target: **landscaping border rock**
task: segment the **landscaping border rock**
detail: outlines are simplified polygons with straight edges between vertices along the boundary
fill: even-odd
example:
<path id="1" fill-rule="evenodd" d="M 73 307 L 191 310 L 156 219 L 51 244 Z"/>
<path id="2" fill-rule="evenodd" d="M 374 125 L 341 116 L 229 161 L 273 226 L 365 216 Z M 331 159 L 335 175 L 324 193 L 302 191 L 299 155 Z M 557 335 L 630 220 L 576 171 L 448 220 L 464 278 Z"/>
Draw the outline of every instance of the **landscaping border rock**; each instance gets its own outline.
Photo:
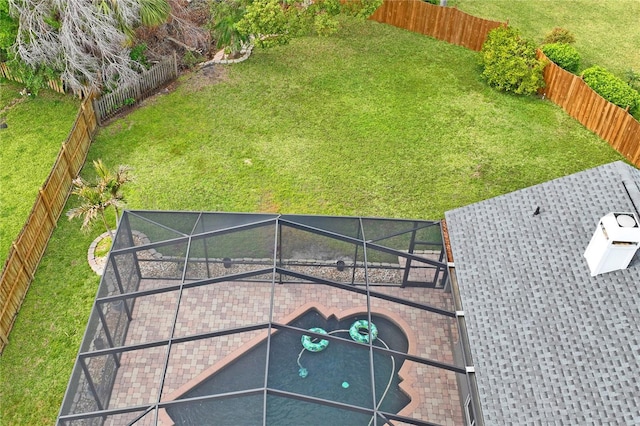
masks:
<path id="1" fill-rule="evenodd" d="M 102 275 L 107 261 L 108 255 L 97 257 L 95 255 L 95 251 L 98 243 L 103 239 L 110 236 L 109 232 L 104 232 L 93 240 L 89 247 L 87 256 L 88 262 L 91 268 L 96 274 L 100 276 Z"/>
<path id="2" fill-rule="evenodd" d="M 102 276 L 105 268 L 108 257 L 108 254 L 100 257 L 95 256 L 95 251 L 99 242 L 103 239 L 110 236 L 109 232 L 104 232 L 93 240 L 88 249 L 87 259 L 90 267 L 97 275 Z M 149 244 L 150 242 L 149 238 L 141 232 L 133 230 L 132 233 L 134 240 L 134 245 L 140 245 Z M 160 258 L 163 256 L 154 249 L 150 249 L 151 255 L 155 258 Z"/>
<path id="3" fill-rule="evenodd" d="M 248 59 L 252 52 L 254 45 L 250 44 L 240 50 L 241 57 L 232 59 L 227 59 L 226 55 L 223 49 L 217 52 L 212 60 L 205 62 L 200 64 L 200 69 L 211 65 L 218 64 L 230 64 L 239 63 L 244 61 Z"/>

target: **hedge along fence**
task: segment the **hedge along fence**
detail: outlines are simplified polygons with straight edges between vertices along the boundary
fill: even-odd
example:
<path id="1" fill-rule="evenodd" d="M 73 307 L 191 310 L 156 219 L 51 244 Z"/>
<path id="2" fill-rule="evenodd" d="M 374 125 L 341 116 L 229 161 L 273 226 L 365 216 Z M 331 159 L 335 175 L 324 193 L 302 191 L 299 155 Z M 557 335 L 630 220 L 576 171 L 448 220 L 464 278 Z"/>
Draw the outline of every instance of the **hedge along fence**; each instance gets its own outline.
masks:
<path id="1" fill-rule="evenodd" d="M 1 76 L 9 80 L 15 81 L 20 83 L 24 83 L 21 77 L 12 74 L 12 73 L 8 66 L 4 63 L 0 63 L 0 76 Z M 59 93 L 64 94 L 68 93 L 69 90 L 62 80 L 47 80 L 47 86 L 51 89 Z M 79 99 L 83 99 L 88 98 L 91 94 L 90 89 L 86 87 L 80 90 L 71 90 L 74 96 L 78 97 Z"/>
<path id="2" fill-rule="evenodd" d="M 429 36 L 476 51 L 480 51 L 489 31 L 501 25 L 506 25 L 501 22 L 483 19 L 470 15 L 455 8 L 438 6 L 418 0 L 385 0 L 370 18 L 378 22 L 385 23 Z"/>
<path id="3" fill-rule="evenodd" d="M 582 78 L 567 71 L 549 60 L 542 51 L 538 50 L 538 58 L 546 60 L 550 63 L 544 68 L 544 78 L 547 86 L 541 92 L 549 99 L 561 107 L 570 115 L 607 142 L 636 166 L 640 168 L 640 123 L 626 110 L 606 100 L 594 91 L 584 82 Z"/>
<path id="4" fill-rule="evenodd" d="M 160 62 L 141 74 L 137 82 L 120 88 L 95 100 L 93 105 L 99 124 L 103 123 L 107 119 L 115 115 L 123 109 L 151 95 L 156 88 L 178 76 L 177 59 L 174 51 L 174 55 Z"/>
<path id="5" fill-rule="evenodd" d="M 50 238 L 72 189 L 72 180 L 77 176 L 84 164 L 97 124 L 91 100 L 84 99 L 70 134 L 62 145 L 52 169 L 38 195 L 25 225 L 11 247 L 0 278 L 0 354 L 8 342 L 8 336 L 20 307 Z"/>
<path id="6" fill-rule="evenodd" d="M 24 83 L 21 77 L 14 75 L 9 68 L 5 63 L 0 63 L 0 76 L 1 76 L 9 80 L 15 81 L 20 83 Z M 66 94 L 63 82 L 60 80 L 49 80 L 46 85 L 51 89 L 59 93 Z"/>
<path id="7" fill-rule="evenodd" d="M 546 87 L 543 92 L 549 99 L 561 107 L 570 115 L 607 142 L 636 166 L 640 168 L 640 123 L 625 110 L 607 101 L 586 85 L 581 78 L 564 70 L 549 60 L 539 49 L 537 57 L 547 59 L 550 64 L 543 70 Z M 481 19 L 452 8 L 434 5 L 418 0 L 386 0 L 374 13 L 370 19 L 426 35 L 474 50 L 480 51 L 489 31 L 504 24 L 500 22 Z"/>

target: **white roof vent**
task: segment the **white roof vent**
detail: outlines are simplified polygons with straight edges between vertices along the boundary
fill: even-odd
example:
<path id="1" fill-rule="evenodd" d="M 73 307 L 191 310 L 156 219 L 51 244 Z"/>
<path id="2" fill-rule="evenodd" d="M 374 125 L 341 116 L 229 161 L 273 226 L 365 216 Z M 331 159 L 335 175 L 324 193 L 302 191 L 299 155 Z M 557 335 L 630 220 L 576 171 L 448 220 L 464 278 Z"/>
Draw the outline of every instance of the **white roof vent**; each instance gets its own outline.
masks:
<path id="1" fill-rule="evenodd" d="M 602 217 L 584 254 L 590 269 L 592 276 L 621 269 L 626 269 L 640 245 L 640 223 L 634 213 L 622 212 L 613 212 Z"/>

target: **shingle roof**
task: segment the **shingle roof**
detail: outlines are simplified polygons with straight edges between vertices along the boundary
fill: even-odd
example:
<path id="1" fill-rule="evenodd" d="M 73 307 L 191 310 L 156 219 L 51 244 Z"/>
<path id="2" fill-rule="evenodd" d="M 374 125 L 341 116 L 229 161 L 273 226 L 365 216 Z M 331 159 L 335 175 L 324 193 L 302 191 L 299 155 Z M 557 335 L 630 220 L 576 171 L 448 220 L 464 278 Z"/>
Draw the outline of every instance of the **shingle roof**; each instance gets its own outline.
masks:
<path id="1" fill-rule="evenodd" d="M 640 253 L 636 255 L 629 268 L 592 277 L 583 254 L 601 217 L 612 211 L 633 211 L 640 208 L 640 171 L 622 162 L 615 162 L 461 208 L 446 213 L 446 217 L 476 373 L 484 419 L 487 425 L 535 424 L 582 425 L 640 425 Z M 539 205 L 540 215 L 532 215 Z"/>

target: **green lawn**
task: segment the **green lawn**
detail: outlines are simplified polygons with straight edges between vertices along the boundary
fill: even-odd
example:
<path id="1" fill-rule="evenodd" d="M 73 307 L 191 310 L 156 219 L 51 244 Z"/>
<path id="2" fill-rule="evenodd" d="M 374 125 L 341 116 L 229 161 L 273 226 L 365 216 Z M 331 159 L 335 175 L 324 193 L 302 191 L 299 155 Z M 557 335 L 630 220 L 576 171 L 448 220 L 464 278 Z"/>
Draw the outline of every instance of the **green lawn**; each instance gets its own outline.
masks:
<path id="1" fill-rule="evenodd" d="M 0 130 L 1 147 L 0 152 L 0 268 L 5 262 L 9 249 L 26 221 L 38 193 L 52 168 L 59 150 L 71 130 L 80 103 L 78 100 L 43 89 L 37 97 L 28 97 L 22 102 L 16 104 L 1 115 L 6 121 L 8 128 Z M 1 80 L 0 85 L 0 111 L 6 107 L 16 99 L 22 98 L 19 92 L 24 87 L 17 83 Z"/>
<path id="2" fill-rule="evenodd" d="M 339 38 L 303 40 L 282 48 L 257 52 L 250 61 L 232 68 L 227 82 L 192 91 L 186 82 L 177 92 L 162 97 L 101 132 L 89 155 L 90 159 L 102 158 L 110 164 L 121 163 L 133 166 L 139 179 L 129 194 L 131 207 L 150 208 L 224 210 L 276 209 L 283 212 L 355 214 L 431 218 L 440 218 L 446 210 L 619 158 L 613 150 L 549 102 L 501 94 L 487 87 L 480 79 L 474 52 L 383 25 L 370 23 Z"/>
<path id="3" fill-rule="evenodd" d="M 508 21 L 510 25 L 519 28 L 523 34 L 540 43 L 546 34 L 556 27 L 562 27 L 574 33 L 576 40 L 575 46 L 582 55 L 582 65 L 580 70 L 595 65 L 603 66 L 623 79 L 627 70 L 631 68 L 640 73 L 640 0 L 567 0 L 557 1 L 499 0 L 449 0 L 449 4 L 473 15 L 500 21 Z"/>
<path id="4" fill-rule="evenodd" d="M 500 94 L 487 87 L 478 76 L 476 53 L 392 27 L 371 22 L 348 27 L 339 37 L 295 40 L 291 45 L 267 50 L 257 49 L 248 61 L 225 69 L 229 74 L 218 84 L 203 85 L 203 75 L 183 77 L 177 91 L 146 101 L 146 106 L 102 129 L 89 154 L 89 160 L 101 158 L 109 165 L 129 164 L 138 178 L 126 192 L 132 209 L 174 209 L 220 211 L 265 211 L 439 219 L 447 210 L 611 161 L 622 157 L 548 101 Z M 56 417 L 99 281 L 86 264 L 86 250 L 91 240 L 102 231 L 98 225 L 89 236 L 79 232 L 79 223 L 60 220 L 0 362 L 2 425 L 51 424 Z"/>

